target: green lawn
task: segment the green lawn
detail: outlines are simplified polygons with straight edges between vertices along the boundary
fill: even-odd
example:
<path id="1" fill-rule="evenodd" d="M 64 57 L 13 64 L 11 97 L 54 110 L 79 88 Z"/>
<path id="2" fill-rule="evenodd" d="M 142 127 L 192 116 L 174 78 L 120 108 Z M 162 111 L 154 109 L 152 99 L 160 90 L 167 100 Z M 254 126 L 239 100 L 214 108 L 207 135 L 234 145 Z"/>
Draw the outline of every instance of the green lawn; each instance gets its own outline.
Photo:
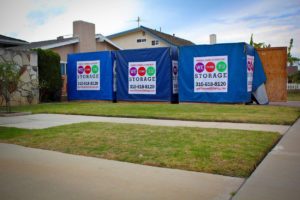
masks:
<path id="1" fill-rule="evenodd" d="M 168 127 L 106 123 L 81 123 L 39 130 L 31 130 L 12 128 L 0 127 L 0 142 L 17 144 L 30 147 L 52 150 L 68 153 L 75 154 L 98 157 L 147 165 L 196 171 L 220 174 L 224 175 L 242 177 L 248 177 L 265 155 L 279 139 L 280 135 L 276 133 L 266 132 L 212 129 L 175 127 Z"/>
<path id="2" fill-rule="evenodd" d="M 288 91 L 288 100 L 291 101 L 300 101 L 300 91 Z"/>
<path id="3" fill-rule="evenodd" d="M 151 118 L 172 119 L 206 121 L 240 122 L 273 124 L 293 124 L 300 114 L 300 108 L 283 107 L 275 106 L 240 105 L 204 104 L 157 104 L 135 103 L 115 103 L 93 102 L 74 102 L 68 103 L 52 103 L 18 107 L 14 107 L 13 110 L 18 111 L 31 111 L 34 113 L 58 113 L 71 114 L 94 115 L 104 116 L 125 117 Z"/>

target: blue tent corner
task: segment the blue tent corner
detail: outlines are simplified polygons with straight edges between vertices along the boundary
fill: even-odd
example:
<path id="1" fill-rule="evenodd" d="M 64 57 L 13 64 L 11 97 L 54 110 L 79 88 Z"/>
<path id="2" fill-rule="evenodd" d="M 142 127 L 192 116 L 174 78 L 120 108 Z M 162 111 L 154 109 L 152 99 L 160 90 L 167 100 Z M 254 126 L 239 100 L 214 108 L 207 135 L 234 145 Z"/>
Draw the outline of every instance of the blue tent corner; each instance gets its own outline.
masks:
<path id="1" fill-rule="evenodd" d="M 113 85 L 113 53 L 110 51 L 100 51 L 102 52 L 97 52 L 77 53 L 68 55 L 67 72 L 67 84 L 68 100 L 114 100 Z M 90 68 L 94 66 L 95 68 Z M 97 66 L 100 68 L 95 67 Z"/>
<path id="2" fill-rule="evenodd" d="M 251 101 L 251 95 L 252 91 L 256 90 L 259 85 L 266 81 L 266 77 L 262 65 L 255 49 L 251 46 L 245 43 L 229 43 L 227 44 L 203 45 L 184 46 L 179 48 L 179 102 L 200 102 L 223 103 L 246 103 Z"/>

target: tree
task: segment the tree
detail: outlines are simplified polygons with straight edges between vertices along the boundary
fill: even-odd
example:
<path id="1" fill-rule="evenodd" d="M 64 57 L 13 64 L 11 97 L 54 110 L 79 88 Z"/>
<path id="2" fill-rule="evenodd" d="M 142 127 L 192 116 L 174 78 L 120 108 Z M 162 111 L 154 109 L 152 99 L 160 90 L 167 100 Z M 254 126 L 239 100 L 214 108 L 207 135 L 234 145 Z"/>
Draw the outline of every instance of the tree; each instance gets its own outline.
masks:
<path id="1" fill-rule="evenodd" d="M 266 44 L 262 42 L 263 43 L 255 43 L 253 39 L 253 34 L 251 34 L 250 40 L 249 44 L 254 47 L 257 48 L 269 48 L 272 46 L 270 44 L 266 45 Z"/>
<path id="2" fill-rule="evenodd" d="M 249 44 L 252 46 L 253 46 L 253 42 L 254 44 L 253 39 L 253 32 L 251 35 Z"/>
<path id="3" fill-rule="evenodd" d="M 3 98 L 4 98 L 5 102 L 6 112 L 11 112 L 11 96 L 13 92 L 17 89 L 21 74 L 20 71 L 20 67 L 16 64 L 13 62 L 1 62 L 0 65 L 0 93 Z"/>
<path id="4" fill-rule="evenodd" d="M 51 50 L 47 50 L 37 49 L 38 57 L 39 78 L 40 94 L 40 101 L 43 102 L 60 101 L 61 97 L 62 81 L 60 67 L 60 56 L 56 53 Z"/>
<path id="5" fill-rule="evenodd" d="M 300 71 L 299 71 L 296 73 L 288 76 L 288 82 L 291 83 L 300 83 Z"/>
<path id="6" fill-rule="evenodd" d="M 296 57 L 293 57 L 291 54 L 291 50 L 293 46 L 293 38 L 291 38 L 290 41 L 288 49 L 288 53 L 287 57 L 288 55 L 288 60 L 289 66 L 293 66 L 295 62 L 300 61 L 300 59 Z"/>

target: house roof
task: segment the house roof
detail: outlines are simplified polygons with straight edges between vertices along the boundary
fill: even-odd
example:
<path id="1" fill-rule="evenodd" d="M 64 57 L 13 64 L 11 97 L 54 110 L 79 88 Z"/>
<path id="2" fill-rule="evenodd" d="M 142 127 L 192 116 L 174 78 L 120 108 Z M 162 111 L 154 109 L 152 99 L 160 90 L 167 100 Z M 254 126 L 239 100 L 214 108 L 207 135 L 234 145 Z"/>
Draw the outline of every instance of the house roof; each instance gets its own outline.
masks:
<path id="1" fill-rule="evenodd" d="M 7 45 L 21 45 L 28 44 L 28 42 L 26 41 L 14 38 L 2 35 L 0 35 L 0 44 Z"/>
<path id="2" fill-rule="evenodd" d="M 298 72 L 298 67 L 296 66 L 287 66 L 287 74 L 290 75 L 294 74 Z"/>
<path id="3" fill-rule="evenodd" d="M 21 50 L 32 49 L 40 48 L 43 49 L 50 49 L 67 45 L 74 44 L 79 42 L 79 38 L 77 37 L 72 37 L 68 38 L 58 37 L 57 39 L 51 40 L 41 41 L 29 43 L 28 44 L 16 47 L 11 47 L 11 49 Z M 119 49 L 121 49 L 120 47 L 113 43 L 113 42 L 102 35 L 101 34 L 97 34 L 96 36 L 95 34 L 95 39 L 100 42 L 105 41 Z"/>
<path id="4" fill-rule="evenodd" d="M 107 36 L 107 38 L 112 39 L 121 36 L 131 33 L 139 31 L 144 31 L 154 36 L 155 37 L 164 41 L 171 45 L 176 46 L 182 46 L 189 45 L 193 45 L 194 43 L 188 40 L 186 40 L 182 38 L 176 37 L 176 36 L 161 32 L 144 26 L 140 26 L 140 27 L 132 29 L 118 33 Z"/>
<path id="5" fill-rule="evenodd" d="M 101 42 L 105 41 L 115 47 L 119 49 L 120 50 L 124 49 L 123 48 L 119 46 L 106 37 L 101 34 L 96 34 L 96 37 L 97 41 Z"/>
<path id="6" fill-rule="evenodd" d="M 69 38 L 60 38 L 52 40 L 48 40 L 42 41 L 34 42 L 21 46 L 10 48 L 13 49 L 23 50 L 30 49 L 37 49 L 35 48 L 48 49 L 63 46 L 72 44 L 80 42 L 78 41 L 80 40 L 76 37 L 73 37 Z"/>

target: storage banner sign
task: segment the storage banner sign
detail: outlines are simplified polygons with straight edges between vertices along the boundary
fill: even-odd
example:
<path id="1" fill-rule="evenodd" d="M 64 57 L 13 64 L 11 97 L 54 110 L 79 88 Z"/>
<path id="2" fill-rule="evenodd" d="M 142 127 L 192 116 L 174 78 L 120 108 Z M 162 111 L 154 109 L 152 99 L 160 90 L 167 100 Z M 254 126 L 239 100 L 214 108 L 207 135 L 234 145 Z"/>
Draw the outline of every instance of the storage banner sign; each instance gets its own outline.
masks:
<path id="1" fill-rule="evenodd" d="M 148 61 L 144 62 L 129 62 L 128 67 L 128 94 L 156 94 L 156 61 Z"/>
<path id="2" fill-rule="evenodd" d="M 228 57 L 226 56 L 210 56 L 208 57 L 194 57 L 194 92 L 227 92 L 228 86 Z"/>
<path id="3" fill-rule="evenodd" d="M 247 91 L 250 92 L 252 91 L 253 73 L 254 73 L 254 56 L 251 56 L 247 55 Z"/>
<path id="4" fill-rule="evenodd" d="M 178 92 L 178 61 L 172 60 L 172 74 L 173 90 L 173 94 L 177 94 Z"/>
<path id="5" fill-rule="evenodd" d="M 77 64 L 77 90 L 100 90 L 100 60 L 95 60 L 97 61 L 78 61 Z"/>

